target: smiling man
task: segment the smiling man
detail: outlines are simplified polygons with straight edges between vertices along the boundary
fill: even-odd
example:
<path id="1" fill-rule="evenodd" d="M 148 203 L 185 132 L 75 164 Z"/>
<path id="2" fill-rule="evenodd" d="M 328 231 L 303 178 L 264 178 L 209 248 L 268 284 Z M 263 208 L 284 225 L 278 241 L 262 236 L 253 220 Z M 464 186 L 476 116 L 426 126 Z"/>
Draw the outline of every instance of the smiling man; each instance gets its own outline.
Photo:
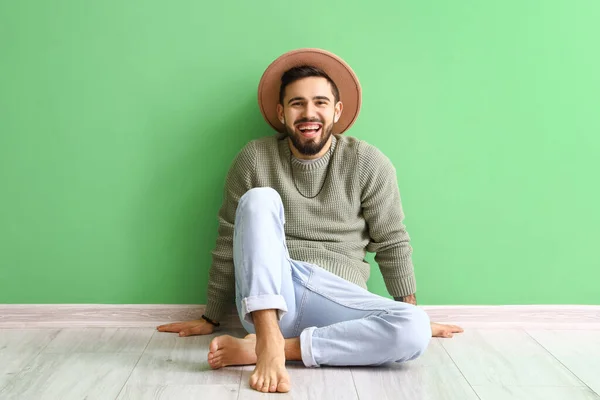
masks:
<path id="1" fill-rule="evenodd" d="M 250 387 L 263 392 L 288 392 L 292 386 L 284 364 L 286 360 L 301 360 L 306 367 L 372 365 L 413 360 L 425 351 L 432 336 L 447 337 L 462 331 L 460 327 L 431 323 L 426 313 L 416 306 L 416 286 L 409 237 L 403 224 L 404 217 L 394 166 L 381 151 L 361 140 L 342 134 L 354 123 L 360 110 L 361 90 L 357 77 L 345 62 L 331 53 L 316 49 L 302 49 L 284 54 L 269 66 L 259 84 L 259 103 L 265 119 L 279 134 L 249 142 L 235 158 L 226 180 L 223 203 L 219 213 L 219 233 L 210 271 L 207 308 L 202 320 L 159 326 L 159 331 L 176 332 L 181 336 L 212 333 L 234 298 L 242 324 L 249 334 L 244 339 L 227 336 L 216 337 L 210 344 L 209 363 L 215 369 L 231 365 L 257 364 L 250 378 Z M 371 266 L 364 260 L 367 251 L 374 252 L 388 291 L 397 301 L 378 296 L 366 290 Z"/>

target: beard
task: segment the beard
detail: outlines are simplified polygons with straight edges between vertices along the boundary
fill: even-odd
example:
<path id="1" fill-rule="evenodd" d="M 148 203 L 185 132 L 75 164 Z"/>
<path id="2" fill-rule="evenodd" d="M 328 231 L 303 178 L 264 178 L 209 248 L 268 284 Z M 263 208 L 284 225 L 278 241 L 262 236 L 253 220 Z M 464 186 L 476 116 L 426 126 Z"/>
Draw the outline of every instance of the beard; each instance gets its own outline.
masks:
<path id="1" fill-rule="evenodd" d="M 299 135 L 293 127 L 289 127 L 287 123 L 284 123 L 285 129 L 287 134 L 295 148 L 302 154 L 308 156 L 312 156 L 318 154 L 324 147 L 332 134 L 333 128 L 333 123 L 327 126 L 322 125 L 322 131 L 320 137 L 313 138 L 308 140 Z M 318 120 L 300 120 L 295 123 L 314 122 L 322 122 Z"/>

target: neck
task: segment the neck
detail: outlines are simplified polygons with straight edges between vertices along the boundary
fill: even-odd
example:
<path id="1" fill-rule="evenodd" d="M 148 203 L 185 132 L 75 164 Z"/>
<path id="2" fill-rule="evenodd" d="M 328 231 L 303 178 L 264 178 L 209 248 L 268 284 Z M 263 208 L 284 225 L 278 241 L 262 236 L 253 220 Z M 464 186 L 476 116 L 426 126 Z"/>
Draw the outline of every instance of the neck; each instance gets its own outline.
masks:
<path id="1" fill-rule="evenodd" d="M 314 155 L 307 155 L 303 154 L 296 149 L 292 142 L 290 138 L 288 138 L 288 144 L 293 156 L 298 159 L 309 160 L 316 159 L 320 158 L 328 152 L 330 147 L 331 147 L 333 135 L 331 135 L 325 145 L 320 152 Z"/>

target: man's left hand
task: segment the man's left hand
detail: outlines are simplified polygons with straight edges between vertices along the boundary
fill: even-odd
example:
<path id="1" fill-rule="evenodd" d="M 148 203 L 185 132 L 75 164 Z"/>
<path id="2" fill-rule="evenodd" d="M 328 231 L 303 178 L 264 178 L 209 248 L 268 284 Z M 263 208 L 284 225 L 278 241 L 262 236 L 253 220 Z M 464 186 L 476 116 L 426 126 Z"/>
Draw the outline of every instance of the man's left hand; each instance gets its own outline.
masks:
<path id="1" fill-rule="evenodd" d="M 449 338 L 453 337 L 455 333 L 461 333 L 465 331 L 461 327 L 454 325 L 447 325 L 431 322 L 432 337 Z M 417 306 L 416 293 L 411 295 L 400 297 L 394 297 L 395 300 L 411 304 Z"/>
<path id="2" fill-rule="evenodd" d="M 413 294 L 409 295 L 401 297 L 395 297 L 394 299 L 397 301 L 408 303 L 416 306 L 417 305 L 416 294 Z"/>
<path id="3" fill-rule="evenodd" d="M 432 337 L 449 338 L 453 337 L 455 333 L 461 333 L 464 331 L 461 327 L 454 325 L 447 325 L 431 322 Z"/>

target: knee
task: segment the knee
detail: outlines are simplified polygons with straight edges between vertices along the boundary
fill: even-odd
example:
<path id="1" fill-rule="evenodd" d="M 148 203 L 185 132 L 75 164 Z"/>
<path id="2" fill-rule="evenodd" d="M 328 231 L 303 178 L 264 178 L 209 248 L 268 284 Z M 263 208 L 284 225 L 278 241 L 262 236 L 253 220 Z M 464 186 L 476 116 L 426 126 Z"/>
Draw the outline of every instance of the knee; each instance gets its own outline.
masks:
<path id="1" fill-rule="evenodd" d="M 431 340 L 431 326 L 429 317 L 425 311 L 417 307 L 412 307 L 407 315 L 403 316 L 404 321 L 398 328 L 396 332 L 396 347 L 399 351 L 397 355 L 397 361 L 400 362 L 412 360 L 417 358 L 425 352 Z"/>
<path id="2" fill-rule="evenodd" d="M 257 211 L 262 210 L 268 207 L 274 207 L 279 208 L 282 203 L 281 197 L 277 191 L 269 187 L 258 187 L 249 190 L 241 197 L 238 206 L 238 211 L 250 212 L 253 213 Z"/>

